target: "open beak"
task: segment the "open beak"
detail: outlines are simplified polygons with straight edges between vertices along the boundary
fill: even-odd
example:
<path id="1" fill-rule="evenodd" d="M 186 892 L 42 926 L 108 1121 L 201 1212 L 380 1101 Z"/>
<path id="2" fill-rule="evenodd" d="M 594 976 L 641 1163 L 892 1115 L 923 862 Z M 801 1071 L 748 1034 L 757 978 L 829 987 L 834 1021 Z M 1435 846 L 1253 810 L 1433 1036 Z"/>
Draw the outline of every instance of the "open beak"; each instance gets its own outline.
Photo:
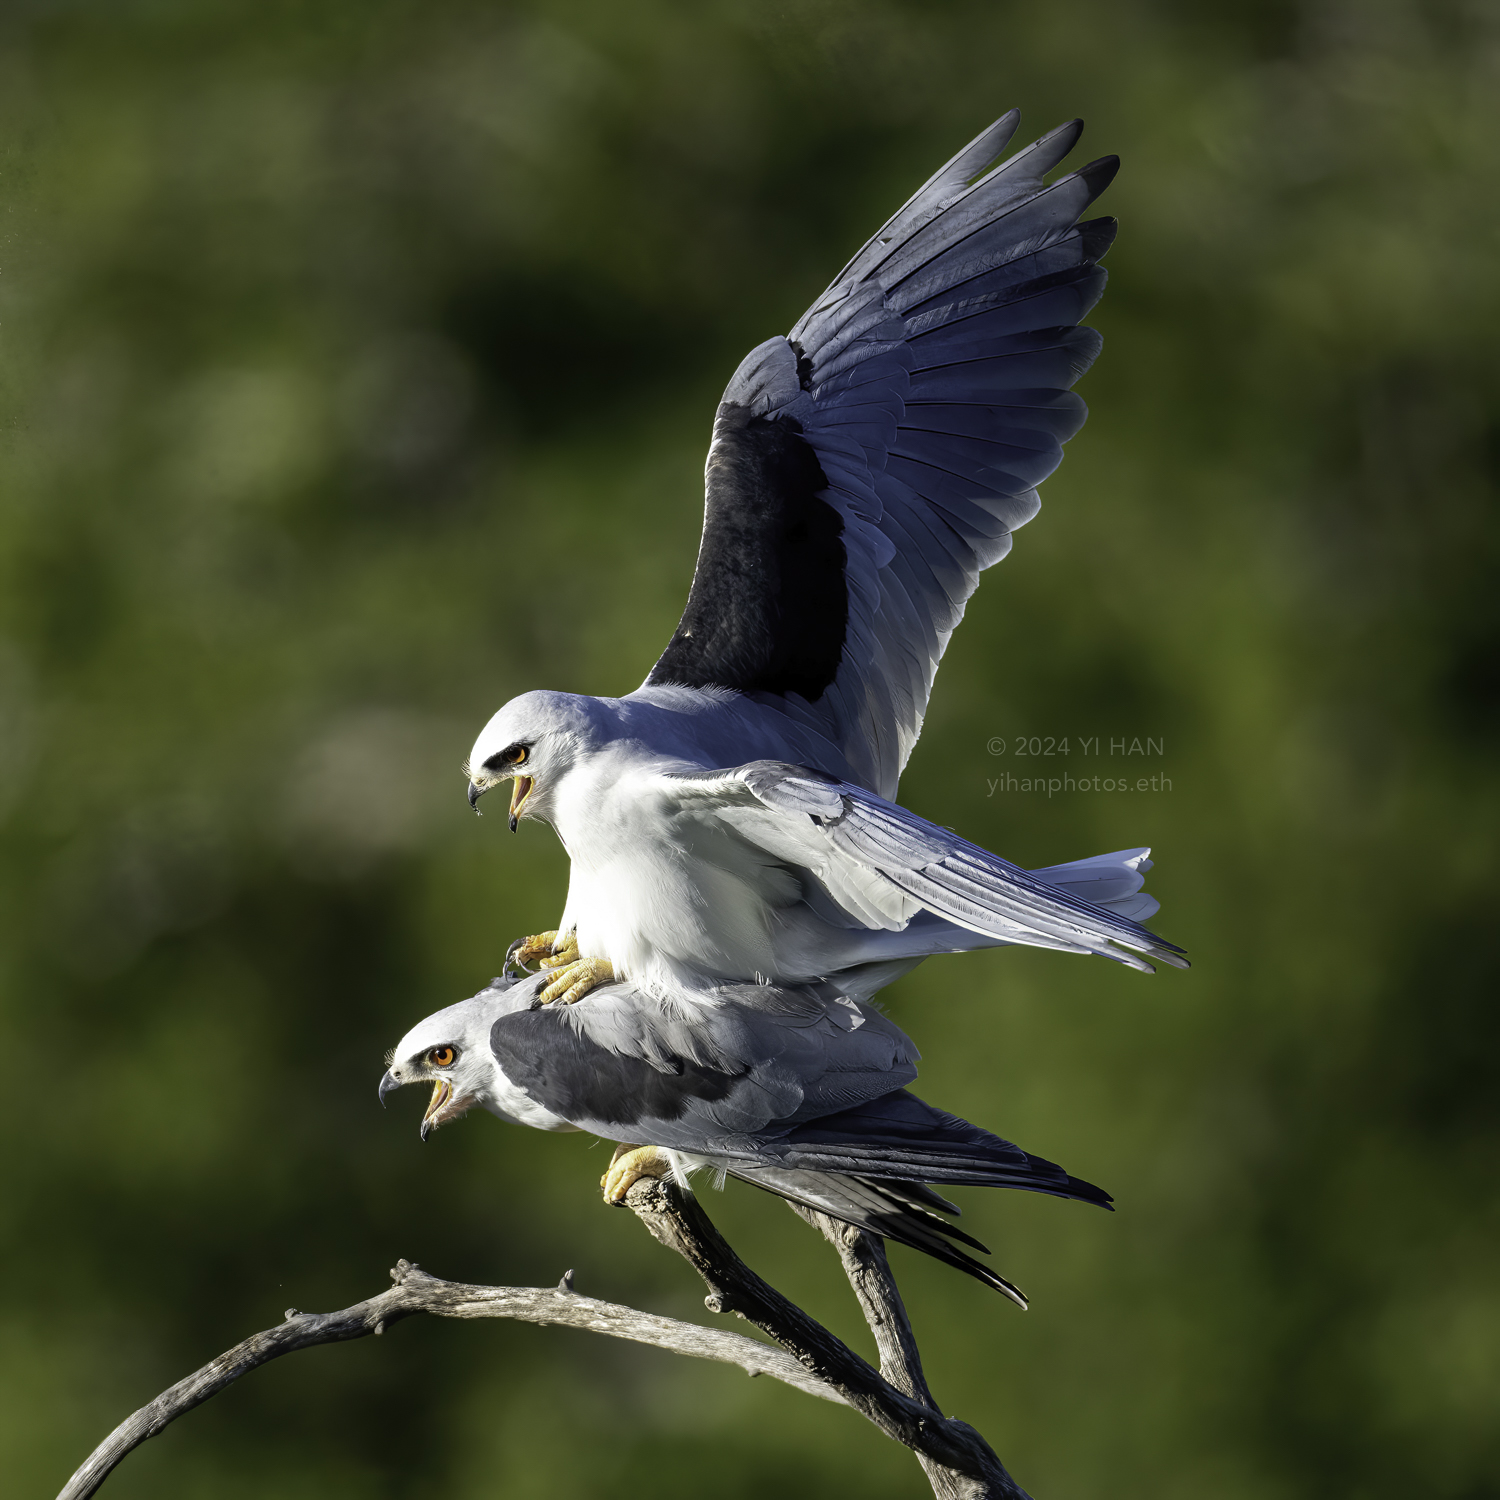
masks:
<path id="1" fill-rule="evenodd" d="M 471 780 L 468 784 L 467 795 L 469 806 L 475 811 L 477 815 L 482 816 L 477 807 L 477 802 L 487 789 L 481 787 L 475 782 Z"/>
<path id="2" fill-rule="evenodd" d="M 516 832 L 522 811 L 531 794 L 535 784 L 534 778 L 519 775 L 514 778 L 514 787 L 509 812 L 509 827 L 511 832 Z"/>
<path id="3" fill-rule="evenodd" d="M 433 1092 L 421 1124 L 420 1131 L 421 1139 L 425 1142 L 436 1124 L 436 1117 L 452 1095 L 452 1085 L 445 1079 L 438 1078 L 435 1082 Z"/>
<path id="4" fill-rule="evenodd" d="M 400 1081 L 395 1077 L 391 1071 L 387 1070 L 380 1082 L 378 1090 L 378 1096 L 382 1107 L 386 1107 L 386 1100 L 389 1093 L 402 1086 Z"/>

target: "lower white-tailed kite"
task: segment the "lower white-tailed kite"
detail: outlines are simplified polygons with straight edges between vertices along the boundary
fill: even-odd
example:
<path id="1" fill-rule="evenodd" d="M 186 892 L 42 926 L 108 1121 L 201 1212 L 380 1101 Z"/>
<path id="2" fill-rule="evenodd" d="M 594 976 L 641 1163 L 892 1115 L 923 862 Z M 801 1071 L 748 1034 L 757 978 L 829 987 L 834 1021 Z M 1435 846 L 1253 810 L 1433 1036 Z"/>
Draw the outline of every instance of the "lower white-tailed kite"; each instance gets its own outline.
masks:
<path id="1" fill-rule="evenodd" d="M 1026 1305 L 1015 1286 L 958 1247 L 987 1249 L 948 1220 L 959 1211 L 928 1184 L 993 1186 L 1022 1189 L 1109 1206 L 1110 1195 L 1056 1166 L 915 1097 L 905 1087 L 916 1078 L 917 1049 L 886 1016 L 825 982 L 794 987 L 730 984 L 648 993 L 629 983 L 609 983 L 571 1006 L 543 1005 L 538 998 L 545 974 L 518 981 L 502 977 L 478 995 L 433 1014 L 411 1029 L 391 1053 L 379 1096 L 403 1084 L 433 1085 L 421 1128 L 423 1137 L 478 1105 L 508 1121 L 551 1131 L 581 1130 L 620 1143 L 602 1183 L 606 1199 L 618 1203 L 639 1176 L 678 1176 L 703 1168 L 729 1175 L 936 1257 Z"/>

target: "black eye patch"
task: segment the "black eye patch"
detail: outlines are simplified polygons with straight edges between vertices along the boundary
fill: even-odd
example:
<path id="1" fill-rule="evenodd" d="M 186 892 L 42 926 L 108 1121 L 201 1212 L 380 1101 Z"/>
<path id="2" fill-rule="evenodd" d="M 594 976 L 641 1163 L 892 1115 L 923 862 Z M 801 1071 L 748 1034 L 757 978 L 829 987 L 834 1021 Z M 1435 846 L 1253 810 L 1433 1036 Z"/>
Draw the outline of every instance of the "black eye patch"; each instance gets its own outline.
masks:
<path id="1" fill-rule="evenodd" d="M 487 759 L 483 764 L 485 770 L 493 772 L 523 760 L 529 751 L 529 745 L 517 742 Z"/>

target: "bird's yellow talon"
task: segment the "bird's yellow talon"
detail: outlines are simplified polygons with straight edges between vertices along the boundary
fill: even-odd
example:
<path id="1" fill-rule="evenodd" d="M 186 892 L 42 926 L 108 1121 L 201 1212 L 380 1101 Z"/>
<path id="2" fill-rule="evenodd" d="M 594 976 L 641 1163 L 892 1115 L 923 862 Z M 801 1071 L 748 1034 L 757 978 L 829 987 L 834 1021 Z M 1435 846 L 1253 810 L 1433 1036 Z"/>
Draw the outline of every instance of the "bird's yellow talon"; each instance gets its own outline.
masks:
<path id="1" fill-rule="evenodd" d="M 553 933 L 554 943 L 548 956 L 541 959 L 541 967 L 551 969 L 558 968 L 579 962 L 581 957 L 578 946 L 576 932 L 570 932 L 560 939 Z"/>
<path id="2" fill-rule="evenodd" d="M 552 980 L 537 996 L 537 1004 L 555 1003 L 570 1004 L 581 999 L 599 985 L 611 982 L 616 978 L 612 964 L 608 959 L 587 958 L 576 960 L 555 971 Z"/>
<path id="3" fill-rule="evenodd" d="M 646 1177 L 662 1178 L 672 1175 L 671 1158 L 656 1146 L 633 1147 L 621 1143 L 616 1149 L 609 1169 L 601 1178 L 601 1188 L 605 1201 L 613 1205 L 623 1205 L 628 1190 L 636 1181 Z"/>
<path id="4" fill-rule="evenodd" d="M 556 929 L 538 934 L 526 936 L 512 944 L 507 956 L 510 962 L 525 966 L 539 963 L 544 967 L 553 967 L 579 959 L 576 936 L 573 931 L 560 935 Z"/>

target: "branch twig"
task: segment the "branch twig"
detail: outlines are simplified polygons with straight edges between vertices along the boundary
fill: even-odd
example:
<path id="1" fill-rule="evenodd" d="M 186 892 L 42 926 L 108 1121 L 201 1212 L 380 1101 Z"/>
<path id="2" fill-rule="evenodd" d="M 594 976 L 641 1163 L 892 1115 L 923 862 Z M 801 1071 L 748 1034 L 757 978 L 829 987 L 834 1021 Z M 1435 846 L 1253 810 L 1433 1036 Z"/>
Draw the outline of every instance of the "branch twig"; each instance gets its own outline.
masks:
<path id="1" fill-rule="evenodd" d="M 915 1340 L 879 1240 L 828 1219 L 838 1234 L 823 1230 L 835 1245 L 877 1339 L 883 1363 L 907 1385 L 902 1390 L 747 1267 L 713 1226 L 697 1199 L 667 1180 L 643 1179 L 632 1186 L 625 1201 L 656 1238 L 688 1260 L 710 1290 L 705 1302 L 712 1312 L 732 1311 L 766 1332 L 889 1437 L 914 1451 L 928 1472 L 939 1500 L 1029 1500 L 979 1433 L 965 1422 L 944 1418 L 933 1403 L 922 1373 Z M 808 1214 L 808 1220 L 822 1229 L 824 1216 Z"/>
<path id="2" fill-rule="evenodd" d="M 864 1316 L 876 1340 L 882 1376 L 897 1388 L 935 1411 L 939 1409 L 926 1380 L 915 1335 L 888 1264 L 883 1240 L 827 1215 L 795 1204 L 789 1204 L 794 1212 L 818 1229 L 836 1249 Z M 991 1493 L 1013 1500 L 1028 1500 L 979 1433 L 958 1419 L 949 1419 L 950 1427 L 971 1437 L 983 1464 L 994 1468 L 987 1482 L 992 1488 L 977 1487 L 968 1475 L 943 1465 L 923 1451 L 915 1452 L 934 1491 L 935 1500 L 961 1500 Z"/>
<path id="3" fill-rule="evenodd" d="M 422 1313 L 459 1318 L 497 1317 L 582 1328 L 696 1357 L 736 1364 L 753 1376 L 767 1374 L 803 1392 L 855 1408 L 882 1431 L 917 1454 L 939 1500 L 1027 1500 L 983 1438 L 968 1424 L 941 1416 L 927 1385 L 914 1335 L 885 1258 L 882 1240 L 811 1211 L 797 1210 L 834 1244 L 880 1350 L 880 1372 L 748 1269 L 714 1227 L 695 1197 L 668 1181 L 643 1179 L 632 1186 L 625 1200 L 655 1238 L 684 1257 L 708 1285 L 708 1309 L 737 1314 L 772 1336 L 779 1349 L 731 1332 L 686 1323 L 575 1294 L 570 1271 L 556 1289 L 490 1287 L 443 1281 L 402 1260 L 392 1272 L 391 1289 L 337 1313 L 309 1314 L 289 1309 L 285 1323 L 243 1341 L 133 1414 L 104 1440 L 63 1489 L 57 1500 L 87 1500 L 130 1451 L 255 1367 L 298 1349 L 377 1335 L 399 1320 Z"/>
<path id="4" fill-rule="evenodd" d="M 380 1334 L 395 1322 L 421 1313 L 460 1318 L 499 1318 L 576 1327 L 689 1355 L 738 1365 L 752 1376 L 767 1374 L 811 1395 L 841 1403 L 843 1399 L 787 1353 L 739 1334 L 708 1328 L 575 1294 L 570 1270 L 555 1289 L 494 1287 L 447 1282 L 402 1259 L 391 1273 L 394 1285 L 386 1292 L 337 1312 L 313 1315 L 290 1308 L 282 1325 L 253 1335 L 169 1389 L 121 1423 L 74 1474 L 57 1500 L 86 1500 L 127 1454 L 178 1418 L 257 1367 L 296 1350 Z"/>

